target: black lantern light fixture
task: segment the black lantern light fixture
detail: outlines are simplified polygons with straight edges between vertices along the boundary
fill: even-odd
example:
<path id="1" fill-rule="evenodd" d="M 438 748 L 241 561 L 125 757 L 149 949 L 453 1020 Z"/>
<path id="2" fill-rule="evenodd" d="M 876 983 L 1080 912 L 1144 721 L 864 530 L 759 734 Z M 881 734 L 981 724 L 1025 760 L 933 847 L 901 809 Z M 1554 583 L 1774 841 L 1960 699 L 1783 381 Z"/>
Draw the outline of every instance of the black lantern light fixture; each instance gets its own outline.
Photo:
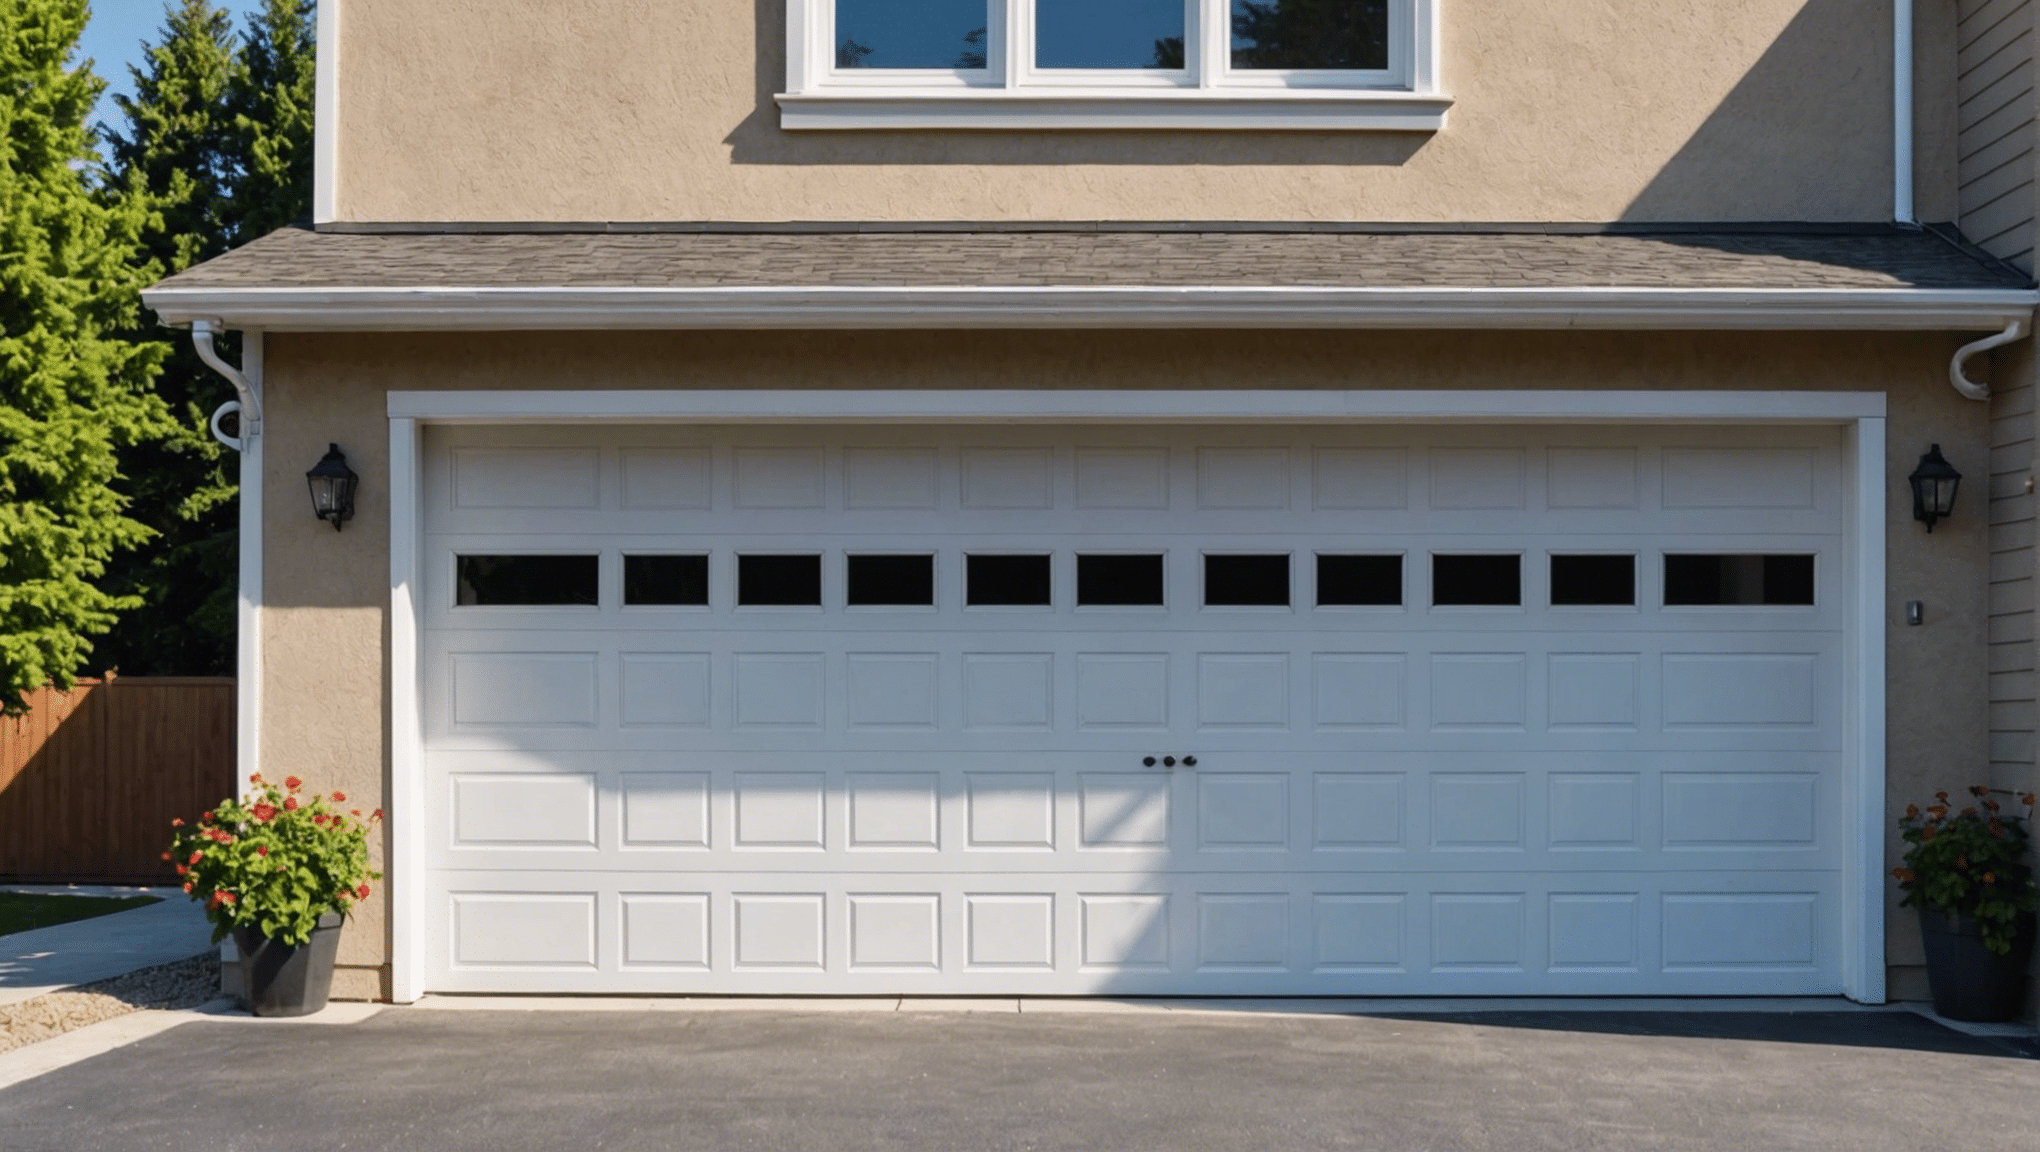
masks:
<path id="1" fill-rule="evenodd" d="M 1949 516 L 1954 506 L 1961 475 L 1941 454 L 1938 444 L 1934 444 L 1920 459 L 1918 465 L 1909 477 L 1912 492 L 1915 518 L 1925 522 L 1929 534 L 1937 520 Z"/>
<path id="2" fill-rule="evenodd" d="M 329 452 L 306 474 L 316 517 L 330 521 L 337 532 L 354 514 L 354 496 L 359 476 L 347 465 L 344 455 L 336 444 L 329 444 Z"/>

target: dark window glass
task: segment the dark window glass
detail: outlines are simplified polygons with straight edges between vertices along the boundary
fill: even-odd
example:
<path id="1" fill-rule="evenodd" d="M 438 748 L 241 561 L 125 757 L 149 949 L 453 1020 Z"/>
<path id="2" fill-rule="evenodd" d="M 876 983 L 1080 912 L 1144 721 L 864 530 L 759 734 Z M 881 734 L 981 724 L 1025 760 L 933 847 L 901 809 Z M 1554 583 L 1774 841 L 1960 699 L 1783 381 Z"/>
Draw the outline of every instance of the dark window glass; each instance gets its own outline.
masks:
<path id="1" fill-rule="evenodd" d="M 1317 605 L 1322 606 L 1400 606 L 1403 601 L 1403 563 L 1401 555 L 1318 555 L 1317 560 Z"/>
<path id="2" fill-rule="evenodd" d="M 629 605 L 706 605 L 708 601 L 709 558 L 704 555 L 625 555 L 624 560 L 624 604 Z"/>
<path id="3" fill-rule="evenodd" d="M 966 559 L 966 603 L 972 606 L 1045 606 L 1051 603 L 1051 557 L 1047 555 L 968 555 Z"/>
<path id="4" fill-rule="evenodd" d="M 595 555 L 462 555 L 457 557 L 457 604 L 464 606 L 532 606 L 597 605 L 599 598 L 599 558 Z"/>
<path id="5" fill-rule="evenodd" d="M 1432 604 L 1443 606 L 1518 606 L 1521 602 L 1521 575 L 1520 555 L 1499 555 L 1434 554 L 1432 558 Z"/>
<path id="6" fill-rule="evenodd" d="M 1388 0 L 1231 0 L 1232 66 L 1239 69 L 1320 69 L 1379 70 L 1388 67 Z"/>
<path id="7" fill-rule="evenodd" d="M 851 606 L 930 606 L 934 604 L 934 557 L 927 555 L 849 555 L 846 567 L 846 603 Z"/>
<path id="8" fill-rule="evenodd" d="M 738 560 L 738 605 L 743 606 L 819 606 L 821 602 L 821 557 L 817 555 L 739 555 Z"/>
<path id="9" fill-rule="evenodd" d="M 1814 557 L 1810 555 L 1726 554 L 1667 555 L 1665 559 L 1665 605 L 1672 606 L 1742 605 L 1807 606 L 1814 604 Z"/>
<path id="10" fill-rule="evenodd" d="M 1555 555 L 1550 556 L 1551 603 L 1558 606 L 1605 605 L 1629 606 L 1635 604 L 1635 560 L 1633 556 L 1586 555 Z"/>
<path id="11" fill-rule="evenodd" d="M 1040 68 L 1151 69 L 1184 69 L 1185 4 L 1180 0 L 1036 0 L 1035 65 Z"/>
<path id="12" fill-rule="evenodd" d="M 1290 557 L 1285 554 L 1275 555 L 1230 555 L 1208 556 L 1204 557 L 1204 603 L 1209 606 L 1287 606 L 1290 602 Z"/>
<path id="13" fill-rule="evenodd" d="M 836 64 L 840 68 L 980 69 L 986 67 L 986 32 L 989 24 L 986 0 L 835 0 L 835 30 Z"/>
<path id="14" fill-rule="evenodd" d="M 1077 605 L 1122 606 L 1148 606 L 1164 604 L 1164 557 L 1158 555 L 1078 555 L 1077 560 Z"/>

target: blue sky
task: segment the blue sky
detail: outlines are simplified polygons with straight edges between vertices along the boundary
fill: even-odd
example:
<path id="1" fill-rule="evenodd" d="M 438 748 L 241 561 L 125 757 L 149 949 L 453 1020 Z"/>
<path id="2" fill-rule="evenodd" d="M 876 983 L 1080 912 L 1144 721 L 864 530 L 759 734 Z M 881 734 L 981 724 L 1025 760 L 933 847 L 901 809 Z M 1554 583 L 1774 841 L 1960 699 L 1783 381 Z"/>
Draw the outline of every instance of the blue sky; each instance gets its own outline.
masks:
<path id="1" fill-rule="evenodd" d="M 118 110 L 110 97 L 115 93 L 132 95 L 128 65 L 140 65 L 144 57 L 143 41 L 156 42 L 164 24 L 165 0 L 90 0 L 91 18 L 81 40 L 79 58 L 93 58 L 95 74 L 109 82 L 93 120 L 118 127 Z M 259 0 L 214 0 L 214 5 L 231 13 L 238 31 L 245 22 L 245 14 L 259 7 Z"/>

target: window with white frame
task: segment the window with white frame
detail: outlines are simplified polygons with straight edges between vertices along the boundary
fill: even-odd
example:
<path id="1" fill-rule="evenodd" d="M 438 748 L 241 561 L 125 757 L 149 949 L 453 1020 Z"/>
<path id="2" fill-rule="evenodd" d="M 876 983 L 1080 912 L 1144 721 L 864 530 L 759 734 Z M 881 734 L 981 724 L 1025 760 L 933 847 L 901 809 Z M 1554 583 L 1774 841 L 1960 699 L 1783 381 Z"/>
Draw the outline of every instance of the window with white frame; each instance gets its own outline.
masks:
<path id="1" fill-rule="evenodd" d="M 786 128 L 957 127 L 1256 127 L 1437 129 L 1450 102 L 1438 92 L 1435 71 L 1435 0 L 789 0 L 788 87 L 778 98 Z"/>

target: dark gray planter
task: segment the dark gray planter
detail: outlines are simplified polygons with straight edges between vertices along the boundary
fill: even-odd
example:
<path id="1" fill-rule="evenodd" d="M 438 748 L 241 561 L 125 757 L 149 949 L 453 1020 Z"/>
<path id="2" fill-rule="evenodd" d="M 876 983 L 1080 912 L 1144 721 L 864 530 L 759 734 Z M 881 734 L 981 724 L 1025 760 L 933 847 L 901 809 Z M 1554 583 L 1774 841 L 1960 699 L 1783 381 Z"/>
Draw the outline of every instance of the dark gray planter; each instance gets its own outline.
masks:
<path id="1" fill-rule="evenodd" d="M 1936 1013 L 1949 1019 L 1974 1022 L 1998 1022 L 2018 1020 L 2023 1003 L 2028 967 L 2034 946 L 2035 920 L 2027 915 L 2008 955 L 1999 955 L 1986 948 L 1975 920 L 1921 907 L 1920 914 L 1929 982 Z"/>
<path id="2" fill-rule="evenodd" d="M 295 947 L 270 940 L 255 928 L 236 928 L 232 932 L 240 957 L 244 1004 L 258 1017 L 298 1017 L 321 1011 L 328 1001 L 344 914 L 332 912 L 322 916 L 306 944 Z"/>

